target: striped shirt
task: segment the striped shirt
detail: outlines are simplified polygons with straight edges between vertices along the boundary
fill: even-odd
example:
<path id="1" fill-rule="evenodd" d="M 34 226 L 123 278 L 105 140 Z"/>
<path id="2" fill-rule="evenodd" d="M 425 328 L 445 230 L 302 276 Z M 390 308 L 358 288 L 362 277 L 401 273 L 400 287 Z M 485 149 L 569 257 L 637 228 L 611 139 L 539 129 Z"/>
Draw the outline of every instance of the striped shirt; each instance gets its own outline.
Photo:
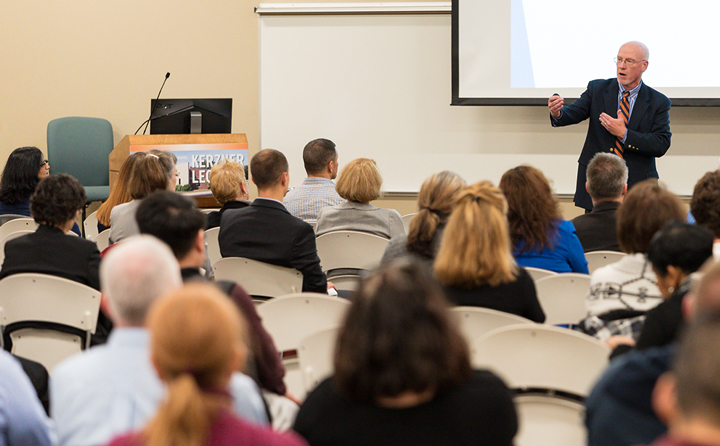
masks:
<path id="1" fill-rule="evenodd" d="M 332 206 L 344 203 L 346 201 L 339 196 L 335 190 L 335 185 L 333 181 L 327 178 L 321 177 L 306 177 L 301 185 L 290 190 L 283 199 L 283 203 L 291 215 L 306 221 L 316 221 L 320 211 L 323 207 Z"/>

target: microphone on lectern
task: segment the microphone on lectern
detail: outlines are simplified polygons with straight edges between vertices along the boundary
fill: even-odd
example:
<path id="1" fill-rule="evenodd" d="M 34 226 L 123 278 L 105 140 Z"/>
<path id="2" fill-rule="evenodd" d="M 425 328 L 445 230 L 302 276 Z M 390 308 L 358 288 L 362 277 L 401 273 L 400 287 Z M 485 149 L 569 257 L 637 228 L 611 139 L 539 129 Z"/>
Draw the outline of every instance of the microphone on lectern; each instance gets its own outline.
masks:
<path id="1" fill-rule="evenodd" d="M 145 135 L 148 126 L 152 118 L 152 115 L 159 99 L 161 93 L 167 80 L 170 76 L 170 72 L 166 72 L 165 78 L 162 84 L 155 101 L 154 107 L 151 108 L 151 112 L 149 118 L 141 124 L 137 130 L 136 131 L 135 133 L 136 135 L 143 126 L 144 125 L 145 127 L 143 131 L 143 135 Z"/>

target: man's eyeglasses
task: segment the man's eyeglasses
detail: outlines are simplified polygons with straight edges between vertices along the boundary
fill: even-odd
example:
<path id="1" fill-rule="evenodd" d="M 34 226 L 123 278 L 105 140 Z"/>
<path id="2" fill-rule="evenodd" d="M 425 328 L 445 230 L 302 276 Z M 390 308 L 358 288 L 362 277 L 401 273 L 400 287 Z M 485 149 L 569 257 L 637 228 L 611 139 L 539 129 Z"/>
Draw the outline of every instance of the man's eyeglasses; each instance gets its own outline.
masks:
<path id="1" fill-rule="evenodd" d="M 615 57 L 613 60 L 617 65 L 624 63 L 627 67 L 631 67 L 640 62 L 643 62 L 644 60 L 637 61 L 632 59 L 624 59 L 619 57 Z"/>

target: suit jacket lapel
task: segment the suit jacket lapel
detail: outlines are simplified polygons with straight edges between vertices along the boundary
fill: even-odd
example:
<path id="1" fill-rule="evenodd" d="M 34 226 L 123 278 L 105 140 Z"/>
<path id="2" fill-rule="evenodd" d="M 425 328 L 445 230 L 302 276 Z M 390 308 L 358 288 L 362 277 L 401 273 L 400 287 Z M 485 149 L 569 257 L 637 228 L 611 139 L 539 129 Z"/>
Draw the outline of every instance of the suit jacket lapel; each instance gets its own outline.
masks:
<path id="1" fill-rule="evenodd" d="M 642 84 L 634 105 L 632 109 L 630 119 L 628 123 L 628 128 L 634 130 L 638 128 L 641 121 L 649 105 L 650 98 L 649 95 L 649 88 Z"/>
<path id="2" fill-rule="evenodd" d="M 619 106 L 618 101 L 619 87 L 616 79 L 615 82 L 611 82 L 607 89 L 605 91 L 604 101 L 605 107 L 605 112 L 609 115 L 613 117 L 617 118 L 617 113 Z"/>

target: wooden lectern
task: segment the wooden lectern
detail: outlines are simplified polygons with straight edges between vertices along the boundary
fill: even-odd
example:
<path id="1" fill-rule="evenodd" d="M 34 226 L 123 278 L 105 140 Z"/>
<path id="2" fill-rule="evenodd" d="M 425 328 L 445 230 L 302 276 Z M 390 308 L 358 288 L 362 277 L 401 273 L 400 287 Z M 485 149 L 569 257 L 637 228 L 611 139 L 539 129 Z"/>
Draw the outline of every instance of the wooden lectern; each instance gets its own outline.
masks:
<path id="1" fill-rule="evenodd" d="M 178 157 L 178 173 L 182 184 L 187 185 L 199 193 L 192 195 L 198 200 L 200 207 L 206 207 L 204 203 L 210 195 L 209 206 L 219 206 L 210 193 L 204 194 L 200 191 L 207 189 L 207 174 L 212 166 L 223 158 L 227 158 L 248 165 L 248 146 L 246 134 L 184 134 L 180 135 L 127 135 L 121 140 L 109 155 L 109 165 L 110 187 L 112 191 L 122 164 L 131 153 L 155 149 L 173 152 Z"/>

